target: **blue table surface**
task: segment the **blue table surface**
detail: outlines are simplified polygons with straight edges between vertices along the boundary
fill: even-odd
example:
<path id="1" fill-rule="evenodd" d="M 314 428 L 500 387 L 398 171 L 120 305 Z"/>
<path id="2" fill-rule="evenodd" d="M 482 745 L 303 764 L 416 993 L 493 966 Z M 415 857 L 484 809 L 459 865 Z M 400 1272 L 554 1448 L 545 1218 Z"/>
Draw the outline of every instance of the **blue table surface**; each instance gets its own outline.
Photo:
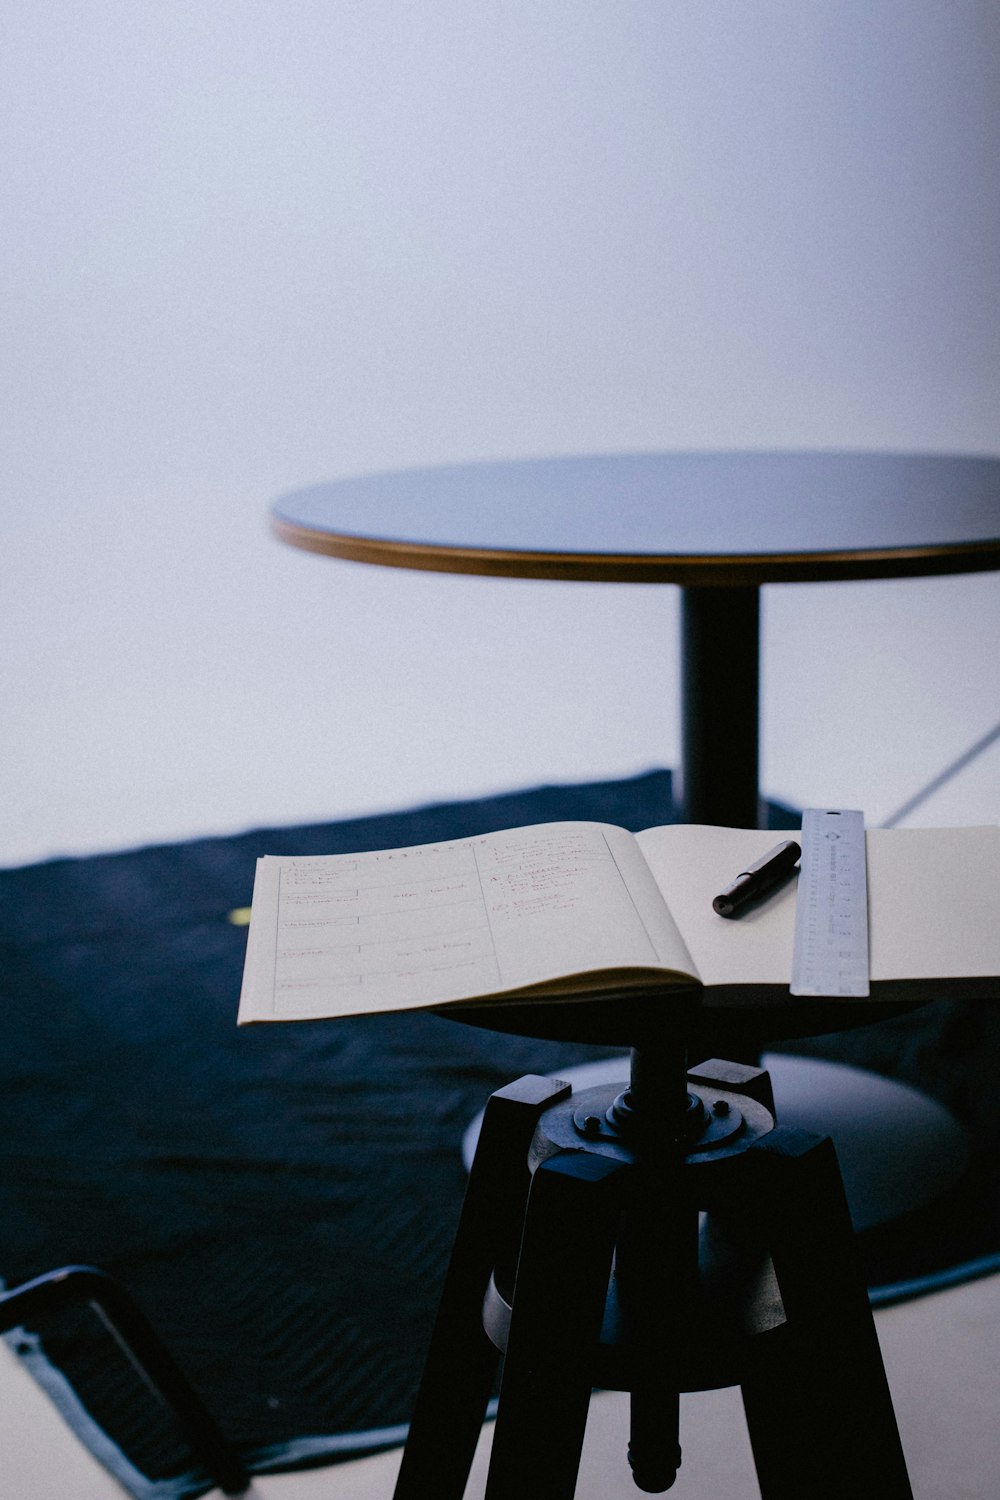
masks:
<path id="1" fill-rule="evenodd" d="M 977 566 L 1000 566 L 1000 458 L 947 455 L 797 452 L 719 452 L 601 455 L 449 465 L 362 476 L 309 486 L 280 498 L 272 512 L 279 528 L 298 528 L 335 537 L 355 537 L 427 547 L 532 554 L 612 555 L 633 557 L 784 557 L 812 554 L 900 553 L 913 548 L 945 554 L 972 547 L 992 549 L 992 563 L 982 557 Z"/>

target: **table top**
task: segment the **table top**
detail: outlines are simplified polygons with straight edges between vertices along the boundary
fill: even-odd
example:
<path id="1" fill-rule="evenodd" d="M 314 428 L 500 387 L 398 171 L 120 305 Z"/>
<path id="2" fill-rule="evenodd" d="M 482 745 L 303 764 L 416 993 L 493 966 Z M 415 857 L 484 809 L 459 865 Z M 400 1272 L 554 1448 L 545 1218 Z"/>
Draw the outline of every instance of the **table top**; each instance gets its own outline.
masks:
<path id="1" fill-rule="evenodd" d="M 980 571 L 1000 568 L 1000 458 L 921 454 L 732 451 L 617 454 L 450 465 L 371 475 L 314 485 L 285 496 L 275 504 L 271 519 L 278 536 L 295 546 L 349 560 L 418 569 L 504 576 L 717 586 Z"/>

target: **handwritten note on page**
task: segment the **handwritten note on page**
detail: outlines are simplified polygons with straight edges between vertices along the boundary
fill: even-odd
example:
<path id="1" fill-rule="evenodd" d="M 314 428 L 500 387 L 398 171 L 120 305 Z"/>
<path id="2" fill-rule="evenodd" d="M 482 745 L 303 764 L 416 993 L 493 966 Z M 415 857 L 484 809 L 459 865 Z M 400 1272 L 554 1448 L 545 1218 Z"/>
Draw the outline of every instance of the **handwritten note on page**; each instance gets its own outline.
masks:
<path id="1" fill-rule="evenodd" d="M 602 824 L 552 824 L 400 850 L 306 858 L 265 858 L 258 862 L 250 939 L 239 1021 L 301 1019 L 423 1006 L 522 988 L 574 973 L 619 967 L 666 967 L 692 973 L 686 949 L 630 835 Z"/>

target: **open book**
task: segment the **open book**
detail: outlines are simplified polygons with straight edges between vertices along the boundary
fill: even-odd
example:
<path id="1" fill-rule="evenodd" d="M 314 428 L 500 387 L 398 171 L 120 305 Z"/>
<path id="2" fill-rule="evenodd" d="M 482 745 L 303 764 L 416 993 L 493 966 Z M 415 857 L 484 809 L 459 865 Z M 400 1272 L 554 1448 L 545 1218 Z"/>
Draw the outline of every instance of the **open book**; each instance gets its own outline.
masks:
<path id="1" fill-rule="evenodd" d="M 796 879 L 735 920 L 717 916 L 712 898 L 777 840 L 773 831 L 668 824 L 634 835 L 611 825 L 565 821 L 396 850 L 315 857 L 265 857 L 257 863 L 239 1022 L 311 1019 L 509 998 L 610 996 L 635 989 L 699 988 L 707 1005 L 739 1005 L 789 999 L 796 895 Z M 951 829 L 875 830 L 867 832 L 871 996 L 895 1000 L 1000 994 L 1000 826 Z"/>

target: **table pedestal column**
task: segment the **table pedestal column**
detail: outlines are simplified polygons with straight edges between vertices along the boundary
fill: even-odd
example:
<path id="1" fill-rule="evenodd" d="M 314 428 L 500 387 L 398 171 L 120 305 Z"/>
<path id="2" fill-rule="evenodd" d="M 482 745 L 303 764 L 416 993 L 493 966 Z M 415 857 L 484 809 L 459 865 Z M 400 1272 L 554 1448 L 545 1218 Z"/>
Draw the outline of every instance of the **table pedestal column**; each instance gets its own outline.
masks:
<path id="1" fill-rule="evenodd" d="M 760 826 L 759 791 L 759 590 L 755 587 L 728 588 L 686 587 L 681 589 L 681 662 L 682 734 L 680 812 L 682 822 L 751 828 Z"/>
<path id="2" fill-rule="evenodd" d="M 755 587 L 728 588 L 686 587 L 681 590 L 682 744 L 679 813 L 681 822 L 756 828 L 762 824 L 759 794 L 759 590 Z M 829 1132 L 835 1118 L 845 1127 L 842 1099 L 855 1097 L 859 1077 L 867 1090 L 865 1109 L 859 1113 L 866 1139 L 881 1138 L 885 1144 L 879 1156 L 847 1149 L 842 1165 L 849 1196 L 862 1209 L 862 1224 L 885 1223 L 909 1209 L 915 1171 L 926 1189 L 919 1201 L 929 1201 L 962 1177 L 971 1159 L 971 1142 L 966 1132 L 940 1107 L 914 1090 L 906 1117 L 908 1130 L 899 1129 L 896 1094 L 887 1081 L 828 1063 L 818 1080 L 814 1061 L 785 1056 L 776 1083 L 779 1119 L 785 1125 Z M 740 1052 L 741 1061 L 757 1061 Z"/>

